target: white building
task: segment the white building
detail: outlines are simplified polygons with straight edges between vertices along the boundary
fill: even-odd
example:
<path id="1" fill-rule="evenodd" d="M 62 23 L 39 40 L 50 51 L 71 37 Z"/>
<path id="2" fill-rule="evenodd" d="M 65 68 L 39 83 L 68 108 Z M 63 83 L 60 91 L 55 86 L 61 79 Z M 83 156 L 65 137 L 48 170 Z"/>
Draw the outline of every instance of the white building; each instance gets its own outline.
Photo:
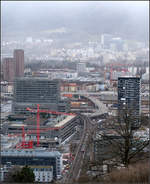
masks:
<path id="1" fill-rule="evenodd" d="M 146 67 L 146 74 L 149 74 L 149 67 Z"/>
<path id="2" fill-rule="evenodd" d="M 27 37 L 26 39 L 26 43 L 32 43 L 33 41 L 32 37 Z"/>
<path id="3" fill-rule="evenodd" d="M 78 63 L 77 64 L 77 71 L 78 73 L 82 72 L 86 72 L 86 63 L 82 62 Z"/>
<path id="4" fill-rule="evenodd" d="M 51 166 L 43 166 L 45 167 L 41 166 L 31 166 L 31 167 L 33 170 L 33 172 L 35 176 L 35 182 L 40 182 L 44 183 L 51 182 L 53 179 L 53 167 Z"/>
<path id="5" fill-rule="evenodd" d="M 20 149 L 22 150 L 10 149 L 1 151 L 1 165 L 5 165 L 9 162 L 13 166 L 19 166 L 21 167 L 27 165 L 32 168 L 33 168 L 33 170 L 37 180 L 43 182 L 48 182 L 45 180 L 52 180 L 52 178 L 56 179 L 60 179 L 61 178 L 62 168 L 62 156 L 60 152 L 56 151 L 50 151 L 46 149 L 42 148 L 38 148 L 36 149 L 24 149 L 26 150 Z"/>

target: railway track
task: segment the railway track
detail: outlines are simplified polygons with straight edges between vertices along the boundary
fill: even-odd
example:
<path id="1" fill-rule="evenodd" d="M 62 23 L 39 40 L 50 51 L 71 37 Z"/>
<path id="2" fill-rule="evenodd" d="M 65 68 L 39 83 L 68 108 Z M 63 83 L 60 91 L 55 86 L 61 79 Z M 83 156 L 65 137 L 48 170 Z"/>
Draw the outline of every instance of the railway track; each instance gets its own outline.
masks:
<path id="1" fill-rule="evenodd" d="M 91 133 L 92 126 L 91 121 L 88 117 L 84 115 L 80 115 L 80 116 L 84 121 L 84 125 L 83 134 L 82 136 L 78 147 L 76 153 L 74 160 L 71 166 L 68 174 L 64 179 L 63 183 L 65 184 L 69 183 L 68 184 L 72 182 L 73 181 L 77 181 L 80 175 L 82 166 L 83 165 L 83 161 L 85 156 L 85 154 L 87 147 L 88 138 Z"/>

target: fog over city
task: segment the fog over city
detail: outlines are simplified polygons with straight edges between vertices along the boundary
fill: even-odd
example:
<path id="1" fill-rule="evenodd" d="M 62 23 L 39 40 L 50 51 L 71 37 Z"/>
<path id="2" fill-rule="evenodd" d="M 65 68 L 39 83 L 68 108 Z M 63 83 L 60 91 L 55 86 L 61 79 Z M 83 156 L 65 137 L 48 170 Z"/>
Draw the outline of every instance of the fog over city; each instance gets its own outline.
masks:
<path id="1" fill-rule="evenodd" d="M 81 2 L 48 2 L 44 1 L 40 2 L 27 2 L 23 1 L 19 2 L 14 1 L 12 2 L 2 2 L 2 38 L 11 38 L 11 36 L 19 37 L 24 36 L 40 36 L 44 34 L 48 37 L 50 37 L 57 33 L 58 35 L 63 32 L 65 38 L 69 40 L 74 39 L 78 41 L 83 39 L 88 38 L 93 34 L 100 34 L 104 33 L 113 34 L 128 39 L 143 41 L 148 41 L 148 14 L 149 10 L 148 6 L 148 2 L 111 2 Z"/>
<path id="2" fill-rule="evenodd" d="M 149 173 L 149 112 L 149 1 L 2 1 L 1 48 L 0 72 L 1 82 L 1 124 L 0 128 L 1 148 L 1 156 L 0 183 L 26 183 L 81 184 L 120 183 L 148 183 Z"/>

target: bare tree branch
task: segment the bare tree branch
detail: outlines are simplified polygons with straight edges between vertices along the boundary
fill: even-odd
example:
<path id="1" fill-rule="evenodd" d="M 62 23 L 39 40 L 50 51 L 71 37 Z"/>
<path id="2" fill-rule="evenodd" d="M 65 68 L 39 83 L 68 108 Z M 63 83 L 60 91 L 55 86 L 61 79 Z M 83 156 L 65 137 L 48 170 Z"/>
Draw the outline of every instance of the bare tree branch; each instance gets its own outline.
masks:
<path id="1" fill-rule="evenodd" d="M 110 152 L 107 154 L 112 154 L 112 158 L 116 158 L 117 161 L 119 161 L 127 167 L 129 167 L 128 166 L 133 158 L 134 158 L 140 153 L 144 150 L 144 148 L 148 146 L 149 144 L 149 140 L 143 140 L 141 136 L 139 136 L 137 140 L 137 138 L 135 138 L 135 132 L 139 129 L 135 130 L 134 131 L 133 127 L 135 120 L 134 114 L 131 109 L 128 109 L 126 108 L 121 111 L 120 110 L 117 117 L 109 117 L 106 121 L 106 123 L 105 130 L 99 132 L 99 136 L 101 137 L 101 144 L 105 144 L 106 145 L 105 146 L 110 148 L 108 152 Z M 143 122 L 141 121 L 138 127 L 138 128 L 142 126 Z M 140 118 L 141 120 L 143 119 L 141 118 Z"/>

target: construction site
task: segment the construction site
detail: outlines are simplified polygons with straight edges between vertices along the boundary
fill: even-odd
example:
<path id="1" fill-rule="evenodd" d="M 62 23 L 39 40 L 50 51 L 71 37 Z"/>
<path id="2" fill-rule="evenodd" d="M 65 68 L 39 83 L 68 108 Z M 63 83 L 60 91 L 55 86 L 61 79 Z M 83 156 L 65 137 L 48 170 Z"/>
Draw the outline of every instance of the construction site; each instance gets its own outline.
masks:
<path id="1" fill-rule="evenodd" d="M 111 111 L 117 101 L 116 91 L 97 91 L 99 92 L 85 90 L 77 91 L 77 85 L 66 82 L 64 86 L 70 86 L 66 88 L 67 92 L 60 90 L 60 84 L 57 80 L 51 81 L 50 79 L 38 78 L 27 78 L 20 78 L 15 81 L 14 90 L 14 98 L 12 104 L 12 111 L 10 110 L 9 114 L 3 122 L 1 127 L 1 131 L 3 136 L 2 141 L 3 148 L 2 153 L 2 164 L 7 166 L 10 165 L 12 167 L 17 164 L 20 166 L 26 163 L 38 173 L 35 180 L 43 183 L 48 181 L 50 182 L 54 179 L 66 184 L 75 181 L 77 181 L 82 174 L 82 169 L 85 164 L 86 159 L 92 160 L 93 149 L 90 145 L 89 142 L 93 135 L 98 121 L 106 118 Z M 46 170 L 49 165 L 52 167 L 49 171 L 50 179 L 46 176 Z M 142 97 L 142 103 L 146 103 L 148 100 Z M 41 177 L 41 169 L 43 169 L 42 177 L 44 174 L 45 178 Z M 87 86 L 95 84 L 87 82 Z M 76 90 L 72 90 L 71 86 L 76 87 Z M 85 83 L 79 84 L 84 87 Z M 113 87 L 113 79 L 111 78 Z"/>
<path id="2" fill-rule="evenodd" d="M 50 148 L 54 148 L 62 143 L 63 143 L 71 136 L 76 132 L 77 127 L 81 122 L 80 118 L 75 114 L 71 113 L 66 113 L 51 111 L 41 110 L 38 108 L 37 110 L 33 110 L 29 108 L 27 108 L 31 114 L 31 115 L 26 116 L 25 115 L 23 120 L 19 120 L 19 117 L 17 120 L 17 116 L 13 119 L 7 123 L 7 125 L 4 129 L 4 133 L 9 135 L 7 136 L 12 137 L 18 137 L 22 138 L 22 142 L 17 145 L 16 144 L 16 148 L 26 149 L 30 148 L 34 148 L 37 146 Z"/>

